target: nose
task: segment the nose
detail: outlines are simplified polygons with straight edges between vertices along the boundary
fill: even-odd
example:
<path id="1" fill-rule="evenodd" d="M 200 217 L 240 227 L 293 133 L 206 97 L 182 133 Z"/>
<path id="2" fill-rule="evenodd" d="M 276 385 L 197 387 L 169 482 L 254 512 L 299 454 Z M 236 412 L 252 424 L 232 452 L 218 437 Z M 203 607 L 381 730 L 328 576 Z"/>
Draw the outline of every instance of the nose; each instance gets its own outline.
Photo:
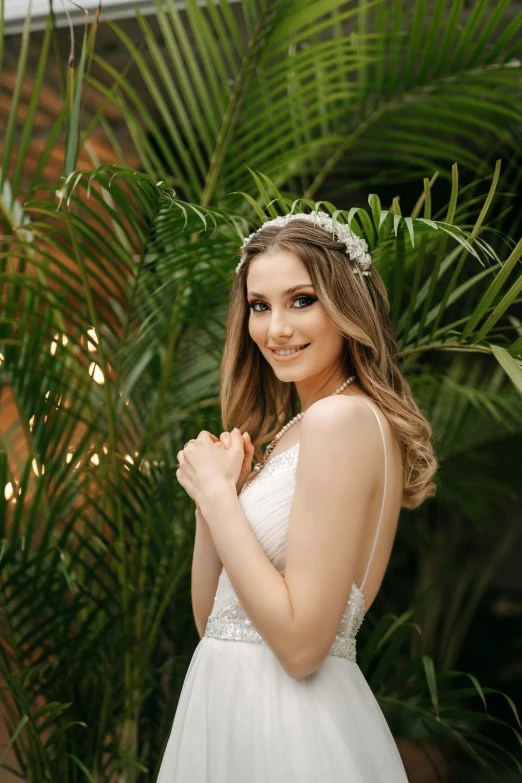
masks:
<path id="1" fill-rule="evenodd" d="M 282 338 L 287 338 L 291 336 L 293 332 L 293 330 L 284 313 L 279 315 L 272 309 L 268 330 L 268 340 L 276 342 Z"/>

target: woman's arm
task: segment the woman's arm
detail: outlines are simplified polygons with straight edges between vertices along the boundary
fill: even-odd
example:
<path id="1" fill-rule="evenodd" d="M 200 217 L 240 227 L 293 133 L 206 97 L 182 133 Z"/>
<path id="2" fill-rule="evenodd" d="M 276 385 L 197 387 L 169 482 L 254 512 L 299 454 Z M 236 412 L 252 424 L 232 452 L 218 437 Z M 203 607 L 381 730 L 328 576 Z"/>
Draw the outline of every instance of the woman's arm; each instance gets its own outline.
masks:
<path id="1" fill-rule="evenodd" d="M 195 622 L 200 638 L 203 636 L 213 605 L 220 573 L 222 569 L 222 563 L 213 542 L 208 524 L 201 512 L 200 508 L 196 505 L 196 528 L 191 577 L 191 590 L 192 606 Z"/>
<path id="2" fill-rule="evenodd" d="M 372 495 L 383 468 L 382 445 L 379 441 L 374 415 L 362 399 L 336 396 L 322 399 L 311 405 L 301 425 L 301 443 L 295 490 L 291 506 L 286 553 L 285 575 L 280 574 L 262 548 L 248 523 L 232 485 L 223 482 L 209 483 L 198 501 L 210 529 L 214 543 L 238 598 L 253 626 L 271 648 L 291 678 L 302 679 L 318 669 L 335 638 L 351 591 L 356 567 L 358 563 Z"/>
<path id="3" fill-rule="evenodd" d="M 208 619 L 212 609 L 217 589 L 218 581 L 223 565 L 212 538 L 208 524 L 197 504 L 196 505 L 196 531 L 192 564 L 191 589 L 193 614 L 198 632 L 201 639 L 204 634 Z M 251 470 L 254 448 L 250 441 L 248 433 L 243 434 L 245 454 L 241 472 L 236 489 L 238 494 Z M 228 447 L 230 443 L 230 433 L 222 433 L 220 439 L 208 431 L 204 430 L 221 448 Z"/>

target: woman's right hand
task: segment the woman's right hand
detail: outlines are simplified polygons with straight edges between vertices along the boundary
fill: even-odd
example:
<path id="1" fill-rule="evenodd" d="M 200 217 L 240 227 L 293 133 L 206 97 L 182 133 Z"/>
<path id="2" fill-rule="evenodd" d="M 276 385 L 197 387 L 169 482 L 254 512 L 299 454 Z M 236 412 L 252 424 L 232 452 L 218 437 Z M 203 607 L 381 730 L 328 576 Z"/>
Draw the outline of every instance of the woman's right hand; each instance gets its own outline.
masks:
<path id="1" fill-rule="evenodd" d="M 237 483 L 236 484 L 236 489 L 238 496 L 241 491 L 248 477 L 252 470 L 252 465 L 255 448 L 251 442 L 250 437 L 248 432 L 244 432 L 242 436 L 244 448 L 244 457 Z M 230 448 L 231 442 L 231 432 L 223 432 L 220 436 L 220 444 L 226 449 Z"/>
<path id="2" fill-rule="evenodd" d="M 241 491 L 248 477 L 252 470 L 252 465 L 255 448 L 251 442 L 249 434 L 245 431 L 242 436 L 244 447 L 244 458 L 239 477 L 236 486 L 236 491 L 238 495 Z M 219 439 L 211 432 L 204 430 L 210 437 L 215 443 L 217 447 L 226 449 L 230 448 L 231 442 L 231 432 L 222 432 Z"/>

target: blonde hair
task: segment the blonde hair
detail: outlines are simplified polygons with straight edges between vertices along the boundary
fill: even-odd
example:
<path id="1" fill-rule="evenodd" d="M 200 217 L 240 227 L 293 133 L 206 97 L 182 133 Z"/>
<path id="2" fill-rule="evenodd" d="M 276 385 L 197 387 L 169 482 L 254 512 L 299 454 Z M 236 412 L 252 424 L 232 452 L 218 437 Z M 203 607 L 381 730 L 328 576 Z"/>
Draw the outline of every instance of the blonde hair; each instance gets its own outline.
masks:
<path id="1" fill-rule="evenodd" d="M 283 227 L 269 226 L 255 234 L 243 249 L 246 257 L 232 284 L 228 313 L 225 345 L 220 374 L 220 398 L 224 430 L 235 427 L 248 432 L 255 447 L 254 460 L 259 463 L 263 458 L 262 444 L 269 442 L 287 421 L 299 412 L 299 400 L 294 384 L 280 381 L 251 338 L 248 331 L 249 309 L 246 293 L 246 280 L 251 259 L 260 254 L 286 250 L 297 255 L 308 271 L 318 298 L 335 328 L 346 338 L 342 360 L 346 378 L 355 373 L 360 388 L 378 404 L 394 432 L 401 448 L 403 468 L 403 508 L 414 509 L 437 491 L 433 479 L 438 467 L 431 441 L 432 428 L 414 400 L 410 387 L 398 368 L 396 335 L 390 317 L 390 305 L 384 281 L 373 265 L 370 277 L 352 273 L 354 261 L 346 255 L 344 246 L 322 228 L 302 220 L 293 220 Z"/>

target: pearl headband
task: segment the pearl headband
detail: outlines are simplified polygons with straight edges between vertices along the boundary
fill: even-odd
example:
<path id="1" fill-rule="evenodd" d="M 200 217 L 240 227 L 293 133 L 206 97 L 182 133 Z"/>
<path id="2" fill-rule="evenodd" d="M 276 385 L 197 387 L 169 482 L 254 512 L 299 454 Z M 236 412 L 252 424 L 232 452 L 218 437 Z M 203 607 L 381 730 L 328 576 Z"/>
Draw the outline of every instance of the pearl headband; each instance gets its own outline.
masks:
<path id="1" fill-rule="evenodd" d="M 278 217 L 266 222 L 248 237 L 244 238 L 244 242 L 240 249 L 245 247 L 253 236 L 266 227 L 271 225 L 279 227 L 287 225 L 291 220 L 298 219 L 308 220 L 334 234 L 337 240 L 345 245 L 347 255 L 357 263 L 353 268 L 353 274 L 371 275 L 371 258 L 367 251 L 368 247 L 366 242 L 351 231 L 348 225 L 333 221 L 327 213 L 321 211 L 317 212 L 307 213 L 296 213 Z M 236 275 L 246 259 L 246 254 L 244 251 L 236 268 Z"/>

